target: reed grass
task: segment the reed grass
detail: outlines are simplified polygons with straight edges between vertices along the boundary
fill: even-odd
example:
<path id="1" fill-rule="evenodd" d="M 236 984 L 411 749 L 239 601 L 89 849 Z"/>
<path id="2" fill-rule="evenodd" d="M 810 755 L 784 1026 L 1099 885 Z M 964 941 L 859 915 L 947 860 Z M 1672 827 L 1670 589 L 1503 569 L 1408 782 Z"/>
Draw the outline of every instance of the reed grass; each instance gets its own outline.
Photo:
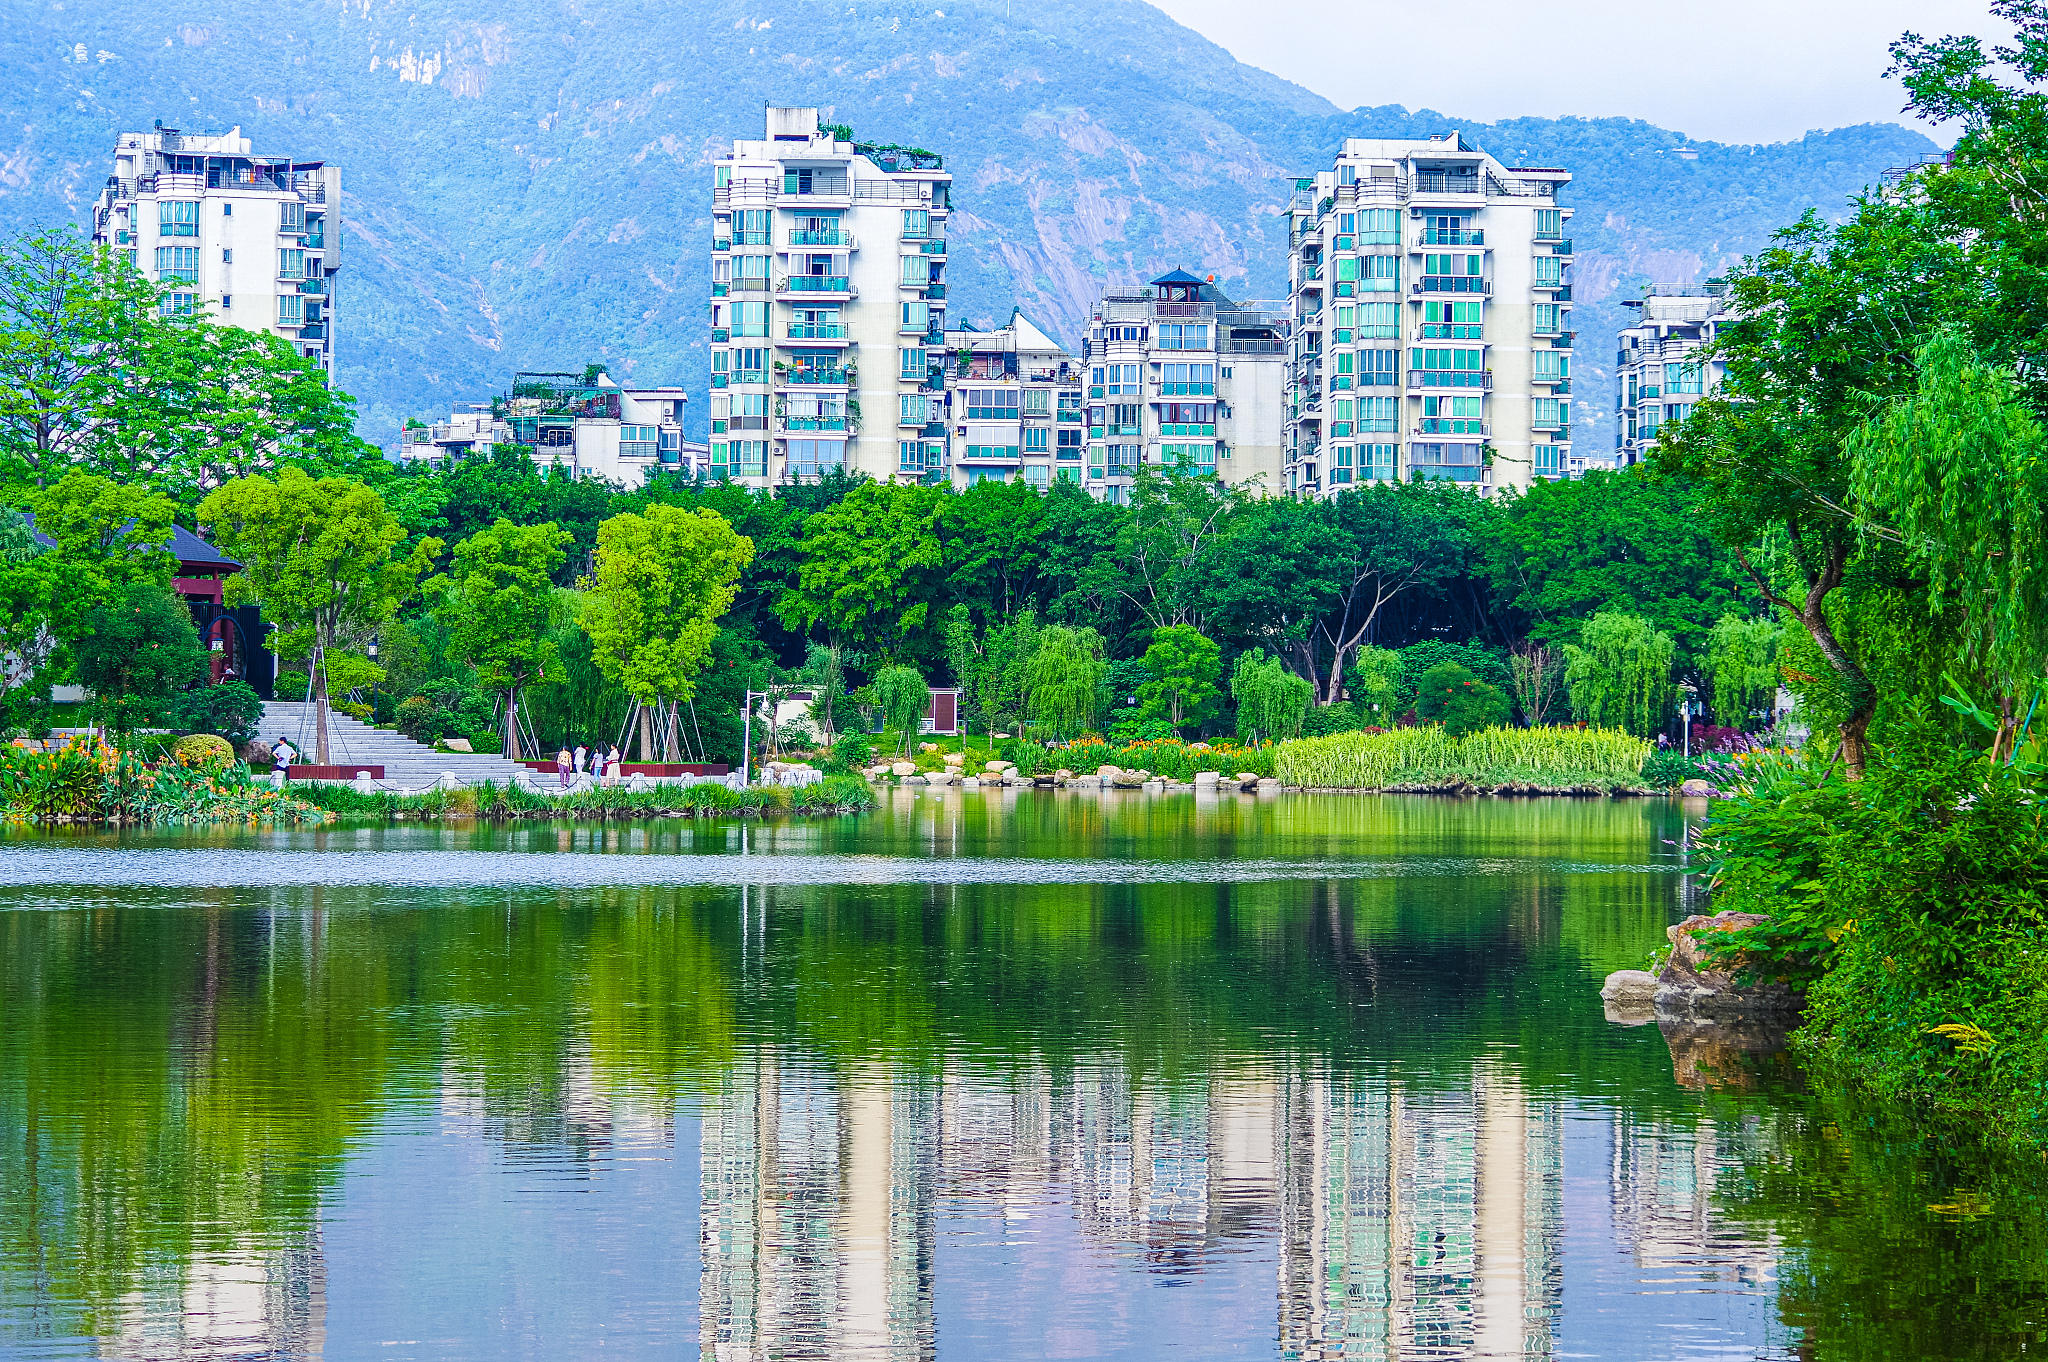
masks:
<path id="1" fill-rule="evenodd" d="M 685 787 L 657 786 L 642 790 L 601 786 L 565 795 L 541 794 L 522 785 L 490 782 L 461 789 L 435 789 L 407 795 L 384 791 L 361 792 L 344 782 L 318 782 L 292 788 L 321 809 L 346 817 L 390 817 L 401 814 L 421 819 L 542 817 L 603 819 L 728 813 L 767 815 L 793 812 L 815 814 L 857 811 L 873 807 L 875 798 L 864 780 L 856 775 L 835 775 L 803 788 L 755 787 L 737 791 L 712 782 Z"/>
<path id="2" fill-rule="evenodd" d="M 1634 788 L 1651 750 L 1649 743 L 1616 730 L 1565 728 L 1489 728 L 1458 738 L 1433 725 L 1372 734 L 1352 732 L 1280 743 L 1274 757 L 1276 775 L 1283 783 L 1309 788 L 1385 789 L 1392 786 L 1466 783 L 1485 788 L 1532 786 L 1543 788 Z"/>

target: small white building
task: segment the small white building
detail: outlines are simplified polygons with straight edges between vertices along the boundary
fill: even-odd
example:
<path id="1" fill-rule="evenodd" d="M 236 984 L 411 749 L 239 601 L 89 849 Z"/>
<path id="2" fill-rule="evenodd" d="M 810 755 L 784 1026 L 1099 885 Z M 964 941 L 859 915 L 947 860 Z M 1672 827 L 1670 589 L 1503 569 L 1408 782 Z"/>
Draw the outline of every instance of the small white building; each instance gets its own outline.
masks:
<path id="1" fill-rule="evenodd" d="M 219 323 L 281 336 L 299 353 L 331 376 L 335 353 L 336 285 L 341 253 L 340 171 L 322 160 L 256 155 L 238 126 L 222 133 L 186 133 L 159 123 L 151 130 L 120 133 L 113 155 L 113 168 L 92 209 L 92 240 L 121 251 L 147 279 L 175 285 L 164 303 L 167 312 L 204 314 Z"/>
<path id="2" fill-rule="evenodd" d="M 592 476 L 633 489 L 658 472 L 697 477 L 707 472 L 708 445 L 683 440 L 682 428 L 687 394 L 681 387 L 625 388 L 600 371 L 594 375 L 563 373 L 523 373 L 516 375 L 512 391 L 490 404 L 461 404 L 444 421 L 410 425 L 401 433 L 400 458 L 442 465 L 464 457 L 487 456 L 501 443 L 527 447 L 543 472 L 558 466 L 575 477 Z"/>
<path id="3" fill-rule="evenodd" d="M 1733 318 L 1726 308 L 1723 280 L 1710 278 L 1705 284 L 1653 283 L 1641 299 L 1625 299 L 1623 305 L 1637 311 L 1637 323 L 1618 332 L 1616 366 L 1616 435 L 1613 465 L 1626 468 L 1642 461 L 1664 427 L 1685 419 L 1699 400 L 1718 386 L 1724 366 L 1701 353 Z"/>
<path id="4" fill-rule="evenodd" d="M 1273 494 L 1281 491 L 1283 399 L 1286 365 L 1286 320 L 1241 306 L 1206 279 L 1175 269 L 1140 290 L 1104 294 L 1093 309 L 1083 349 L 1087 368 L 1085 486 L 1100 499 L 1125 503 L 1140 465 L 1177 469 L 1230 486 L 1253 485 Z"/>

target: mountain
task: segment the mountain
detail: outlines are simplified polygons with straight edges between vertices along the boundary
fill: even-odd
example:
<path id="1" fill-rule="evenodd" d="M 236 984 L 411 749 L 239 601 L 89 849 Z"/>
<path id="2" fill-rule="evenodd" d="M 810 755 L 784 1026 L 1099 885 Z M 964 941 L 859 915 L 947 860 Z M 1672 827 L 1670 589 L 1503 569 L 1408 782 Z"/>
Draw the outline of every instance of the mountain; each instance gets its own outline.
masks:
<path id="1" fill-rule="evenodd" d="M 869 0 L 542 0 L 515 7 L 464 0 L 50 0 L 15 6 L 0 45 L 10 80 L 0 96 L 0 232 L 82 217 L 107 173 L 115 134 L 156 121 L 191 131 L 241 125 L 260 154 L 323 157 L 343 167 L 345 195 L 339 382 L 360 399 L 359 432 L 389 448 L 399 422 L 502 391 L 515 369 L 573 369 L 595 359 L 642 382 L 705 383 L 709 159 L 736 135 L 759 137 L 763 104 L 818 104 L 864 139 L 924 146 L 944 154 L 956 180 L 950 289 L 956 314 L 981 322 L 1007 317 L 1012 301 L 1068 343 L 1103 285 L 1130 285 L 1175 265 L 1212 274 L 1237 297 L 1276 299 L 1285 293 L 1283 209 L 1294 177 L 1328 166 L 1343 136 L 1423 136 L 1455 129 L 1509 162 L 1572 168 L 1581 398 L 1574 426 L 1596 444 L 1609 439 L 1608 338 L 1621 320 L 1618 300 L 1647 279 L 1694 279 L 1720 271 L 1811 206 L 1839 217 L 1850 194 L 1935 145 L 1904 127 L 1864 124 L 1770 146 L 1715 145 L 1631 119 L 1527 118 L 1487 125 L 1397 106 L 1342 111 L 1310 92 L 1249 66 L 1137 0 L 929 0 L 917 5 Z M 1456 63 L 1446 61 L 1445 103 L 1456 102 Z"/>

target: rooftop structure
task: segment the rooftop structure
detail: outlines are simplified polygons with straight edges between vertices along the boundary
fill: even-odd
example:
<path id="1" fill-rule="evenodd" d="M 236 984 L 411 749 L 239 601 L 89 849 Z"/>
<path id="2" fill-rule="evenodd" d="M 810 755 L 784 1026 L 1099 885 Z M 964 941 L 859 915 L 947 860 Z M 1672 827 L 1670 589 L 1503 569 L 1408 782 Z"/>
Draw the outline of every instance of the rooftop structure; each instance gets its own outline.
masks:
<path id="1" fill-rule="evenodd" d="M 931 398 L 930 422 L 919 431 L 906 428 L 900 463 L 907 473 L 915 467 L 918 440 L 930 441 L 923 452 L 927 467 L 959 490 L 986 480 L 1019 480 L 1043 489 L 1056 480 L 1081 482 L 1083 469 L 1082 364 L 1019 311 L 1002 327 L 984 332 L 965 325 L 947 331 L 942 355 L 945 396 Z"/>
<path id="2" fill-rule="evenodd" d="M 461 404 L 445 421 L 407 426 L 401 441 L 400 458 L 439 464 L 474 455 L 488 456 L 500 444 L 526 447 L 543 470 L 559 467 L 574 476 L 591 476 L 636 488 L 657 471 L 696 476 L 703 472 L 707 447 L 682 440 L 682 422 L 687 395 L 681 387 L 625 388 L 601 371 L 578 373 L 518 373 L 510 391 L 488 404 Z"/>

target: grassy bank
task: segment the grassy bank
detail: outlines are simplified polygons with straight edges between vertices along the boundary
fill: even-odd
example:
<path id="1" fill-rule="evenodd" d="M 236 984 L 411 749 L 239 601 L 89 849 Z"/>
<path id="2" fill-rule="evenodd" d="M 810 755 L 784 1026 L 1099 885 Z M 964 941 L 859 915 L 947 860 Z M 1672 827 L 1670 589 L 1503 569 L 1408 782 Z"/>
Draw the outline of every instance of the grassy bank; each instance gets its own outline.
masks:
<path id="1" fill-rule="evenodd" d="M 1652 751 L 1649 743 L 1615 730 L 1564 728 L 1489 728 L 1460 738 L 1449 735 L 1441 726 L 1424 726 L 1377 733 L 1354 732 L 1282 742 L 1274 752 L 1274 772 L 1283 783 L 1307 788 L 1383 790 L 1463 786 L 1499 790 L 1629 790 L 1641 788 L 1643 768 Z"/>
<path id="2" fill-rule="evenodd" d="M 637 791 L 622 787 L 589 789 L 561 796 L 544 795 L 520 786 L 488 782 L 474 787 L 401 795 L 382 790 L 364 793 L 345 783 L 312 783 L 298 788 L 307 800 L 335 816 L 350 819 L 391 819 L 401 817 L 426 821 L 474 818 L 624 819 L 654 817 L 817 815 L 856 812 L 871 808 L 875 800 L 864 779 L 851 775 L 834 775 L 808 787 L 730 789 L 722 785 L 657 786 Z"/>

